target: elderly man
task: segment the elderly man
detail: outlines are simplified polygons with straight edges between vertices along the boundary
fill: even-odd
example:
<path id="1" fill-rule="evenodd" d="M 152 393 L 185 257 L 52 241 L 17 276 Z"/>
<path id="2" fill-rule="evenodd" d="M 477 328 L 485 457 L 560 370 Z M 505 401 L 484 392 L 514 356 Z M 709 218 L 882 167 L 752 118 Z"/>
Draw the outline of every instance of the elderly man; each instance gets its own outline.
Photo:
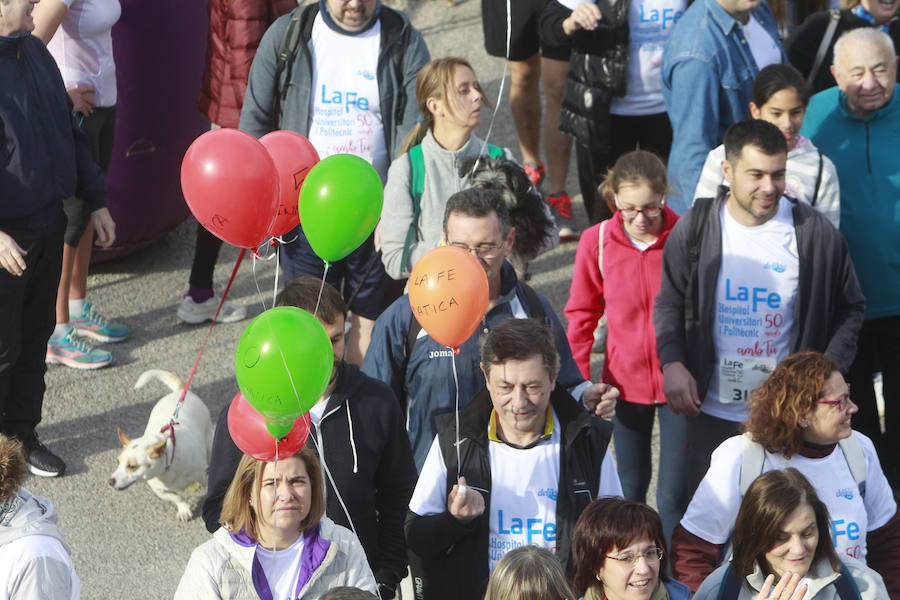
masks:
<path id="1" fill-rule="evenodd" d="M 841 184 L 841 231 L 846 238 L 866 301 L 866 311 L 856 357 L 847 377 L 860 412 L 854 418 L 854 427 L 873 439 L 891 484 L 896 490 L 900 483 L 898 464 L 900 457 L 900 373 L 896 368 L 900 361 L 900 203 L 900 163 L 897 159 L 898 137 L 900 133 L 900 102 L 897 98 L 897 58 L 891 37 L 875 28 L 861 28 L 845 33 L 835 45 L 835 60 L 831 70 L 839 86 L 817 94 L 811 99 L 801 133 L 811 139 L 835 164 Z M 885 434 L 881 433 L 872 380 L 874 371 L 882 371 L 885 406 Z"/>
<path id="2" fill-rule="evenodd" d="M 475 599 L 483 596 L 490 571 L 507 550 L 531 543 L 555 551 L 571 572 L 571 535 L 573 525 L 584 508 L 596 497 L 622 494 L 620 483 L 607 446 L 613 426 L 588 412 L 555 382 L 561 366 L 552 333 L 546 325 L 535 319 L 507 319 L 487 335 L 480 359 L 486 385 L 457 416 L 446 415 L 438 419 L 437 436 L 432 444 L 412 498 L 406 525 L 416 599 Z"/>
<path id="3" fill-rule="evenodd" d="M 418 117 L 415 87 L 417 74 L 430 58 L 421 33 L 414 29 L 405 15 L 376 0 L 321 0 L 277 19 L 264 35 L 252 64 L 239 128 L 259 137 L 276 129 L 292 130 L 307 136 L 322 158 L 338 153 L 352 153 L 370 161 L 384 182 L 390 162 L 396 156 L 401 142 Z M 376 317 L 402 292 L 402 285 L 389 278 L 377 257 L 373 235 L 347 257 L 330 265 L 326 280 L 343 292 L 349 302 L 351 326 L 347 342 L 347 361 L 361 364 Z M 282 246 L 286 281 L 302 273 L 322 277 L 325 263 L 315 255 L 300 227 L 284 237 L 291 242 Z"/>
<path id="4" fill-rule="evenodd" d="M 561 365 L 558 382 L 573 395 L 605 417 L 611 419 L 618 391 L 605 384 L 585 381 L 575 363 L 563 328 L 548 301 L 516 277 L 515 269 L 506 259 L 510 254 L 515 236 L 503 194 L 494 190 L 471 188 L 450 196 L 445 211 L 443 229 L 444 243 L 468 250 L 479 260 L 487 273 L 490 290 L 489 304 L 482 326 L 460 346 L 460 354 L 455 358 L 459 384 L 460 407 L 468 402 L 484 384 L 482 372 L 478 367 L 481 341 L 489 330 L 510 318 L 541 318 L 550 324 Z M 448 382 L 453 382 L 453 363 L 448 359 L 446 347 L 429 337 L 415 320 L 407 297 L 403 296 L 394 302 L 377 321 L 363 367 L 365 373 L 390 385 L 407 410 L 407 426 L 417 466 L 421 468 L 435 434 L 434 416 L 454 411 L 454 397 L 447 393 Z"/>
<path id="5" fill-rule="evenodd" d="M 66 225 L 62 200 L 74 194 L 87 201 L 98 240 L 103 247 L 113 244 L 115 226 L 105 205 L 105 182 L 101 170 L 94 162 L 86 138 L 74 123 L 72 102 L 67 94 L 58 67 L 42 42 L 31 34 L 35 27 L 31 13 L 38 0 L 0 0 L 0 179 L 0 433 L 22 440 L 29 472 L 51 478 L 63 474 L 66 465 L 39 441 L 34 430 L 41 419 L 47 344 L 55 325 L 55 301 L 61 273 L 63 239 Z"/>

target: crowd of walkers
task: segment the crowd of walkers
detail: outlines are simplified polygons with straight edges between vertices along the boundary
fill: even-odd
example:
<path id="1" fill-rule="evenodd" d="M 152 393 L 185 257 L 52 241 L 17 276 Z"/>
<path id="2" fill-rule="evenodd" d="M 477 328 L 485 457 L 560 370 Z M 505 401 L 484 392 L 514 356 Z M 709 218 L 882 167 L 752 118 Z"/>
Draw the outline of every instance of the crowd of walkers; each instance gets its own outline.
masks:
<path id="1" fill-rule="evenodd" d="M 243 455 L 229 435 L 227 407 L 218 418 L 202 515 L 211 537 L 188 557 L 175 598 L 393 599 L 408 576 L 417 600 L 770 598 L 779 600 L 900 598 L 900 370 L 900 164 L 894 154 L 900 129 L 897 50 L 900 0 L 864 0 L 849 7 L 808 0 L 482 0 L 485 51 L 507 61 L 518 149 L 504 149 L 474 133 L 492 107 L 469 60 L 431 56 L 424 37 L 404 13 L 376 0 L 209 0 L 210 30 L 199 106 L 213 127 L 236 127 L 258 137 L 280 128 L 306 135 L 321 157 L 349 151 L 371 162 L 385 186 L 382 221 L 358 249 L 326 270 L 298 225 L 279 248 L 286 282 L 277 303 L 314 312 L 331 338 L 335 358 L 331 382 L 311 411 L 311 437 L 299 454 L 270 462 Z M 118 0 L 0 0 L 0 497 L 0 589 L 10 598 L 80 598 L 80 585 L 51 502 L 21 487 L 25 474 L 63 476 L 66 464 L 38 439 L 46 363 L 91 370 L 113 364 L 112 354 L 93 345 L 124 340 L 130 333 L 86 299 L 91 248 L 115 243 L 115 225 L 105 205 L 105 183 L 115 131 L 116 83 L 111 31 L 122 12 Z M 403 289 L 418 260 L 439 244 L 459 247 L 478 259 L 488 277 L 489 301 L 481 325 L 455 352 L 436 342 L 416 319 Z M 247 307 L 221 302 L 212 277 L 221 242 L 199 226 L 190 279 L 176 315 L 189 324 L 243 319 Z M 528 284 L 532 260 L 559 244 L 578 240 L 563 323 L 546 298 Z M 582 233 L 565 183 L 573 144 L 587 226 Z M 656 511 L 645 503 L 656 463 Z"/>

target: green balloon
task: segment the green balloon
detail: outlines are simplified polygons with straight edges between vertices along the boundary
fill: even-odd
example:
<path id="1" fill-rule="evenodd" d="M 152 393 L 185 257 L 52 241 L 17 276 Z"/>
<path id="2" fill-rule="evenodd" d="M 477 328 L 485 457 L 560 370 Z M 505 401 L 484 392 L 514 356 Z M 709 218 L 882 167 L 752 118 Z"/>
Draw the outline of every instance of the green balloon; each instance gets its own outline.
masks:
<path id="1" fill-rule="evenodd" d="M 375 170 L 365 159 L 349 154 L 336 154 L 321 160 L 309 172 L 300 189 L 299 208 L 301 226 L 314 252 L 325 261 L 332 262 L 342 259 L 361 245 L 373 231 L 380 217 L 383 201 L 383 190 L 380 178 Z"/>
<path id="2" fill-rule="evenodd" d="M 330 339 L 319 320 L 307 311 L 292 307 L 277 307 L 259 314 L 245 329 L 238 343 L 235 359 L 235 374 L 240 390 L 251 406 L 266 419 L 269 431 L 276 437 L 284 437 L 275 434 L 283 429 L 279 424 L 293 422 L 316 404 L 329 383 L 333 369 L 334 357 Z"/>

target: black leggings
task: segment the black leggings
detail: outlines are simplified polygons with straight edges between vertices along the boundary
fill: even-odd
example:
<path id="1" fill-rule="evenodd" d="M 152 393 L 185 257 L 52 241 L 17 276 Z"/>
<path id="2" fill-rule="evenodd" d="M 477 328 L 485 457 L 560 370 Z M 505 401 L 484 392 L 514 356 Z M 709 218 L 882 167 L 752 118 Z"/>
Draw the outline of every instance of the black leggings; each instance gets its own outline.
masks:
<path id="1" fill-rule="evenodd" d="M 665 164 L 668 160 L 669 151 L 672 143 L 672 129 L 666 112 L 658 114 L 635 116 L 610 115 L 611 130 L 610 135 L 611 141 L 610 152 L 596 152 L 585 146 L 576 143 L 576 156 L 580 189 L 588 216 L 591 224 L 595 224 L 612 216 L 612 212 L 596 191 L 609 169 L 621 155 L 637 148 L 651 151 L 659 155 Z"/>

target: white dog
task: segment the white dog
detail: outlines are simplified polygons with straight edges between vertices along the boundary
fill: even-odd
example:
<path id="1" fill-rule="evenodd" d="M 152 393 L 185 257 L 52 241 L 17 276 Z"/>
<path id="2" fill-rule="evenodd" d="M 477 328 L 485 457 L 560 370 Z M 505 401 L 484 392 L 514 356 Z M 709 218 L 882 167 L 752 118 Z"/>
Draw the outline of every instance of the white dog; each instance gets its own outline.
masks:
<path id="1" fill-rule="evenodd" d="M 118 467 L 108 480 L 110 485 L 117 490 L 124 490 L 137 480 L 144 479 L 158 497 L 176 505 L 179 519 L 183 521 L 191 520 L 193 513 L 191 507 L 179 493 L 191 484 L 203 480 L 208 464 L 212 444 L 213 432 L 209 411 L 199 397 L 189 391 L 186 395 L 175 424 L 168 428 L 184 386 L 183 382 L 174 374 L 160 370 L 149 370 L 140 375 L 134 389 L 142 388 L 152 377 L 166 384 L 172 391 L 158 401 L 152 410 L 144 433 L 140 438 L 132 439 L 119 428 L 117 434 L 124 448 L 118 458 Z"/>

